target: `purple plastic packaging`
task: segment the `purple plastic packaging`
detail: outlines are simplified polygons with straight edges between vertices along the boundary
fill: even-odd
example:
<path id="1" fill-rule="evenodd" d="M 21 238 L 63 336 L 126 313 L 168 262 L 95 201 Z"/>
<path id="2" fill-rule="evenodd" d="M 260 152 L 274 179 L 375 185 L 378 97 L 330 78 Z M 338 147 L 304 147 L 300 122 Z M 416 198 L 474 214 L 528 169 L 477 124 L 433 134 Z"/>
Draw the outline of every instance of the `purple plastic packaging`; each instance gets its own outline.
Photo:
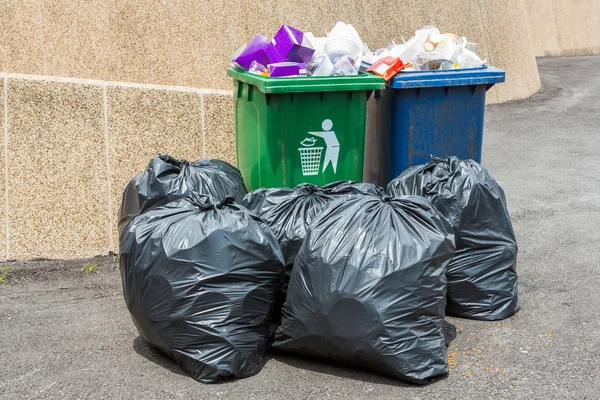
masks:
<path id="1" fill-rule="evenodd" d="M 300 63 L 302 62 L 307 63 L 310 61 L 315 50 L 312 45 L 303 32 L 287 25 L 282 26 L 269 44 L 266 50 L 267 55 L 271 63 L 277 63 L 287 61 Z"/>
<path id="2" fill-rule="evenodd" d="M 266 50 L 270 42 L 267 38 L 261 35 L 256 35 L 233 61 L 245 70 L 249 71 L 252 64 L 255 60 L 258 64 L 267 65 L 269 61 Z"/>
<path id="3" fill-rule="evenodd" d="M 286 62 L 281 62 L 279 63 L 275 63 L 269 64 L 269 73 L 270 77 L 277 77 L 296 76 L 307 75 L 306 67 L 306 63 Z"/>

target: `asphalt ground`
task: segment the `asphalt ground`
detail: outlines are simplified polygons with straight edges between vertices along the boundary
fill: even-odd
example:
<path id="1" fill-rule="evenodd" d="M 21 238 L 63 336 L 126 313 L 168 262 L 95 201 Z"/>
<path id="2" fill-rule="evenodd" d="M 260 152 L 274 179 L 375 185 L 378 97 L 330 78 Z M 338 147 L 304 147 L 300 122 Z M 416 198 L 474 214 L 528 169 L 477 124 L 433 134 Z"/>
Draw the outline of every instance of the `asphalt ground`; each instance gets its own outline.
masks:
<path id="1" fill-rule="evenodd" d="M 9 273 L 5 283 L 0 284 L 0 399 L 9 399 L 297 399 L 522 399 L 600 399 L 600 159 L 600 57 L 544 58 L 539 60 L 543 91 L 526 100 L 487 107 L 483 162 L 505 190 L 519 245 L 520 313 L 501 322 L 482 322 L 451 318 L 459 333 L 450 350 L 451 372 L 447 377 L 420 388 L 365 371 L 272 353 L 261 374 L 250 378 L 213 385 L 200 384 L 183 373 L 176 364 L 146 345 L 135 329 L 123 301 L 118 268 L 111 257 L 65 261 L 9 262 Z M 82 273 L 81 267 L 92 263 L 98 273 Z"/>

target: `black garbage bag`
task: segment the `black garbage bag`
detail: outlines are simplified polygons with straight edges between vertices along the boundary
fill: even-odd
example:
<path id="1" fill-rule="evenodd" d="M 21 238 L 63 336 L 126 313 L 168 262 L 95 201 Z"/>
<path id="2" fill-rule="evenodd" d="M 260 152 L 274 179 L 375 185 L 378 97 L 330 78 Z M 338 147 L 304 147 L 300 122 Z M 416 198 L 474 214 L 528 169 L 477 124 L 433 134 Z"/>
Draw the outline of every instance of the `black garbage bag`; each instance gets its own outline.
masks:
<path id="1" fill-rule="evenodd" d="M 160 154 L 152 158 L 145 171 L 132 179 L 124 191 L 119 216 L 119 230 L 134 217 L 154 207 L 160 206 L 185 197 L 190 193 L 204 194 L 212 196 L 217 202 L 230 194 L 239 203 L 247 193 L 241 174 L 238 169 L 221 160 L 206 158 L 191 163 L 185 160 L 176 159 L 169 155 Z"/>
<path id="2" fill-rule="evenodd" d="M 369 183 L 359 183 L 351 181 L 338 181 L 321 187 L 307 183 L 300 184 L 293 188 L 261 188 L 248 193 L 241 203 L 255 213 L 269 225 L 280 243 L 286 266 L 286 281 L 276 299 L 274 319 L 277 323 L 280 319 L 280 309 L 284 302 L 290 275 L 297 254 L 304 240 L 308 226 L 316 216 L 320 214 L 324 207 L 331 201 L 350 194 L 370 194 L 377 195 L 382 190 Z"/>
<path id="3" fill-rule="evenodd" d="M 330 203 L 312 223 L 295 262 L 282 315 L 282 324 L 277 328 L 273 345 L 278 349 L 350 363 L 413 383 L 424 383 L 447 372 L 447 353 L 443 331 L 446 300 L 446 283 L 445 270 L 454 253 L 454 238 L 448 222 L 423 198 L 414 196 L 396 198 L 368 195 L 353 195 Z"/>
<path id="4" fill-rule="evenodd" d="M 455 231 L 456 241 L 456 254 L 447 271 L 448 293 L 447 313 L 462 317 L 483 320 L 498 320 L 506 318 L 518 311 L 517 245 L 503 190 L 484 167 L 472 160 L 460 160 L 455 157 L 443 159 L 433 157 L 432 161 L 427 164 L 410 168 L 388 184 L 387 192 L 391 195 L 418 195 L 426 197 L 438 211 L 447 218 Z"/>
<path id="5" fill-rule="evenodd" d="M 280 289 L 285 275 L 282 255 L 276 239 L 266 224 L 247 209 L 234 203 L 231 196 L 218 203 L 212 203 L 209 196 L 192 194 L 188 197 L 153 209 L 134 218 L 120 234 L 120 264 L 125 301 L 140 335 L 150 344 L 170 356 L 193 378 L 203 383 L 213 383 L 222 378 L 241 378 L 256 374 L 261 370 L 270 330 L 270 319 L 275 293 Z"/>

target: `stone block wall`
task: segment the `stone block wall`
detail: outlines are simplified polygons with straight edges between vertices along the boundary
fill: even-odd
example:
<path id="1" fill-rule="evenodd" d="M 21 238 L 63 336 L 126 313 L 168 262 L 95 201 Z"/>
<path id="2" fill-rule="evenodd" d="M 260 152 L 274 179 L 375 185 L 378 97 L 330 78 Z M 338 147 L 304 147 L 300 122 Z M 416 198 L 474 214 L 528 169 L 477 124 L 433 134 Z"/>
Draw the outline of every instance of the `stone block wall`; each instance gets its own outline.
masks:
<path id="1" fill-rule="evenodd" d="M 192 160 L 212 156 L 235 164 L 235 149 L 231 95 L 228 91 L 205 90 L 182 87 L 173 87 L 27 75 L 1 74 L 2 95 L 0 118 L 4 134 L 2 164 L 4 168 L 0 176 L 0 219 L 0 257 L 8 259 L 59 258 L 76 258 L 118 252 L 117 217 L 123 189 L 134 175 L 143 171 L 149 160 L 157 153 L 169 153 Z"/>

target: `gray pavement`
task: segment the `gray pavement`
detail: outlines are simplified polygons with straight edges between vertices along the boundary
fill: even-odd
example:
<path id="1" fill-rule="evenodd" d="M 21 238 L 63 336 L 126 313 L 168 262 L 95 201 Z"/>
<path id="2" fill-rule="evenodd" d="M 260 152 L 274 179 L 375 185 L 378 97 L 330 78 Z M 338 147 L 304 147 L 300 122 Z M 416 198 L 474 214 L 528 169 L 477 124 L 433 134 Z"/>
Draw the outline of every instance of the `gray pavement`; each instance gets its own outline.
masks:
<path id="1" fill-rule="evenodd" d="M 11 273 L 6 283 L 0 285 L 0 399 L 262 399 L 500 399 L 599 399 L 600 393 L 600 175 L 600 57 L 542 58 L 539 62 L 543 85 L 542 91 L 528 100 L 487 107 L 483 162 L 505 189 L 518 239 L 521 312 L 502 322 L 481 322 L 450 318 L 460 331 L 451 348 L 452 370 L 448 377 L 421 388 L 362 371 L 272 353 L 262 372 L 255 377 L 214 385 L 201 385 L 185 375 L 175 364 L 147 346 L 138 336 L 123 302 L 118 271 L 111 257 L 74 261 L 10 262 Z M 86 263 L 96 264 L 100 274 L 85 274 L 79 270 Z"/>

